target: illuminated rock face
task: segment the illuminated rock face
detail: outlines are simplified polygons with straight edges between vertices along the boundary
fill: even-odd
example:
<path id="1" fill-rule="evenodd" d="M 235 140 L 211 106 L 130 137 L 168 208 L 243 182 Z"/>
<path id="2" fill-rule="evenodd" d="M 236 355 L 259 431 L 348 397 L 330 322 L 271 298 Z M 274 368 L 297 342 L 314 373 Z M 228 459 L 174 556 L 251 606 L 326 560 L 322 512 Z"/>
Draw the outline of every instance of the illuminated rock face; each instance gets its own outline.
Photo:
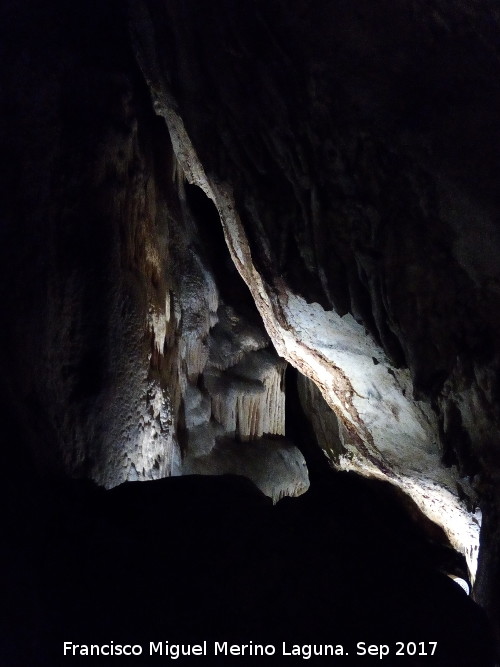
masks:
<path id="1" fill-rule="evenodd" d="M 218 321 L 209 334 L 207 363 L 201 370 L 202 389 L 195 383 L 186 383 L 184 398 L 187 445 L 181 470 L 182 474 L 216 474 L 227 473 L 244 475 L 250 479 L 267 495 L 276 501 L 286 495 L 297 496 L 309 488 L 308 472 L 303 456 L 293 444 L 285 439 L 285 377 L 286 362 L 276 355 L 262 329 L 249 324 L 230 307 L 220 305 L 218 312 Z"/>
<path id="2" fill-rule="evenodd" d="M 27 17 L 13 8 L 5 10 L 5 43 L 10 45 L 13 67 L 2 74 L 2 87 L 14 110 L 1 132 L 12 168 L 8 182 L 2 183 L 4 209 L 1 248 L 4 316 L 13 325 L 3 331 L 1 394 L 8 411 L 19 420 L 19 439 L 28 442 L 42 472 L 90 478 L 108 489 L 127 481 L 158 479 L 202 468 L 204 473 L 245 472 L 272 498 L 305 491 L 309 484 L 304 460 L 297 447 L 284 439 L 284 360 L 278 357 L 258 317 L 241 313 L 238 297 L 227 303 L 222 297 L 232 276 L 213 276 L 218 264 L 208 257 L 215 243 L 201 235 L 205 219 L 192 213 L 183 176 L 163 122 L 156 117 L 131 51 L 125 22 L 107 2 L 93 13 L 80 6 L 59 21 L 57 3 L 52 8 L 37 8 Z M 81 54 L 67 35 L 94 35 L 95 25 L 101 25 L 99 34 L 88 38 Z M 39 40 L 30 43 L 24 24 L 31 25 Z M 255 465 L 250 465 L 252 443 L 257 443 Z"/>
<path id="3" fill-rule="evenodd" d="M 4 92 L 14 108 L 3 129 L 13 177 L 3 194 L 2 263 L 13 289 L 3 291 L 6 316 L 12 323 L 2 345 L 4 376 L 1 393 L 20 419 L 20 440 L 28 440 L 42 470 L 90 477 L 108 488 L 129 479 L 151 479 L 170 475 L 181 455 L 173 423 L 176 398 L 168 367 L 162 363 L 164 342 L 173 336 L 173 323 L 166 309 L 172 282 L 169 251 L 165 238 L 166 189 L 157 178 L 157 155 L 152 140 L 153 128 L 142 130 L 141 123 L 156 123 L 137 87 L 138 79 L 126 66 L 108 60 L 97 73 L 90 59 L 82 61 L 64 33 L 64 26 L 53 23 L 55 8 L 39 9 L 23 19 L 7 14 L 5 26 L 43 22 L 48 31 L 40 30 L 39 41 L 31 44 L 26 34 L 19 34 L 19 52 L 12 46 L 12 70 L 2 71 Z M 75 19 L 84 31 L 90 17 L 76 9 Z M 117 53 L 124 53 L 118 37 L 110 36 Z M 103 10 L 103 26 L 111 19 Z"/>
<path id="4" fill-rule="evenodd" d="M 183 453 L 175 474 L 240 474 L 249 478 L 267 495 L 276 501 L 286 495 L 299 495 L 308 489 L 309 483 L 306 465 L 302 454 L 292 443 L 285 440 L 285 397 L 284 376 L 287 362 L 277 356 L 262 326 L 251 322 L 239 313 L 236 307 L 225 304 L 221 299 L 213 276 L 190 247 L 191 262 L 178 261 L 184 268 L 176 299 L 180 315 L 177 327 L 178 355 L 176 361 L 181 400 L 175 423 L 182 439 Z M 181 247 L 175 250 L 179 254 L 183 252 Z"/>
<path id="5" fill-rule="evenodd" d="M 472 579 L 476 574 L 479 545 L 480 513 L 470 510 L 470 503 L 475 494 L 466 479 L 459 480 L 458 470 L 442 466 L 436 417 L 427 405 L 413 399 L 411 380 L 408 372 L 396 368 L 366 330 L 349 315 L 340 316 L 333 311 L 327 312 L 318 304 L 309 304 L 282 285 L 275 289 L 269 287 L 254 266 L 247 237 L 237 211 L 237 206 L 230 187 L 208 178 L 180 119 L 166 95 L 160 92 L 155 101 L 155 108 L 166 119 L 179 163 L 190 182 L 201 187 L 217 206 L 233 260 L 252 293 L 267 330 L 278 352 L 318 386 L 326 402 L 341 423 L 340 434 L 343 447 L 335 463 L 340 468 L 389 481 L 408 493 L 422 511 L 445 531 L 452 545 L 466 557 Z M 328 426 L 316 424 L 322 435 Z M 234 416 L 231 422 L 231 429 L 236 426 Z"/>
<path id="6" fill-rule="evenodd" d="M 494 116 L 476 100 L 496 95 L 495 78 L 475 74 L 480 63 L 494 65 L 489 47 L 495 28 L 485 32 L 480 9 L 454 9 L 442 2 L 435 13 L 392 11 L 389 37 L 385 9 L 363 4 L 355 16 L 338 6 L 253 11 L 246 3 L 236 14 L 224 4 L 203 16 L 190 5 L 138 2 L 133 4 L 132 29 L 137 58 L 149 87 L 156 113 L 165 119 L 177 159 L 187 180 L 201 188 L 217 206 L 232 259 L 248 286 L 277 352 L 317 385 L 328 405 L 337 415 L 342 446 L 336 465 L 390 481 L 408 493 L 425 513 L 443 527 L 454 546 L 466 556 L 473 577 L 476 570 L 480 519 L 477 494 L 491 494 L 499 417 L 495 377 L 499 369 L 498 345 L 500 267 L 494 256 L 500 242 L 494 221 L 498 206 L 495 183 L 481 166 L 483 150 L 497 167 L 490 145 L 500 146 L 499 133 L 482 133 L 477 116 L 491 125 Z M 446 91 L 454 90 L 459 125 L 450 124 L 445 103 Z M 466 42 L 469 62 L 450 72 L 448 53 L 460 54 Z M 407 47 L 417 36 L 421 57 L 416 64 Z M 153 38 L 152 24 L 164 26 L 161 44 Z M 422 82 L 420 99 L 407 81 Z M 472 26 L 468 38 L 461 30 L 462 21 Z M 469 160 L 457 160 L 459 151 L 465 151 Z"/>

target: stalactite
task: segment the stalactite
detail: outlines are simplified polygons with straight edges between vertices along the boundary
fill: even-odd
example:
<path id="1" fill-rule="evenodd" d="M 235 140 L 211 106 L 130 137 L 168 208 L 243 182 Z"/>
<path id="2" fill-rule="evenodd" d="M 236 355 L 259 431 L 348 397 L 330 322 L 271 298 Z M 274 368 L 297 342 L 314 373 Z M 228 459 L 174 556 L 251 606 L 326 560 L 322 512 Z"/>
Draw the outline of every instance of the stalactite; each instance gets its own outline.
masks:
<path id="1" fill-rule="evenodd" d="M 285 365 L 283 361 L 266 351 L 250 352 L 237 364 L 231 368 L 229 372 L 211 376 L 207 384 L 212 402 L 212 412 L 214 417 L 222 426 L 226 433 L 243 441 L 255 440 L 265 435 L 284 435 L 285 429 L 284 417 L 285 395 L 283 384 Z"/>

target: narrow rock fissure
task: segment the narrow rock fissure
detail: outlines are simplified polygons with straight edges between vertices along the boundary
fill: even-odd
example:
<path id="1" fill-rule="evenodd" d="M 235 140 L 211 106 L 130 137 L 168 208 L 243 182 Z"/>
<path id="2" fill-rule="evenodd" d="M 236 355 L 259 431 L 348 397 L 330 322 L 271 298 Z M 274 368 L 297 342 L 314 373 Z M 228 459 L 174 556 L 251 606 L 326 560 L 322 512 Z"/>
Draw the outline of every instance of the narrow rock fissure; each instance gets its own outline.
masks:
<path id="1" fill-rule="evenodd" d="M 224 237 L 219 214 L 212 200 L 208 198 L 200 187 L 185 182 L 184 189 L 187 203 L 196 223 L 196 228 L 199 236 L 193 240 L 199 253 L 205 259 L 213 274 L 222 301 L 227 305 L 236 309 L 248 320 L 265 330 L 260 316 L 247 286 L 236 269 L 229 253 Z"/>

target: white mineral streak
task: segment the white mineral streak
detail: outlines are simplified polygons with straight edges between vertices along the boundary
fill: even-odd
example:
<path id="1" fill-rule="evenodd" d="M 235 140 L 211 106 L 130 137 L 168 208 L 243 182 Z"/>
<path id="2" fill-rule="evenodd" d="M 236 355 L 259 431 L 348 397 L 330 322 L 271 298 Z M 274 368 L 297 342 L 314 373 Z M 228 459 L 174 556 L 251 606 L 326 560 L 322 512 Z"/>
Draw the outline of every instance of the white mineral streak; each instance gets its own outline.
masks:
<path id="1" fill-rule="evenodd" d="M 150 306 L 148 317 L 148 322 L 150 330 L 153 332 L 154 338 L 154 346 L 159 353 L 163 353 L 167 330 L 167 326 L 168 322 L 164 313 L 155 310 L 153 306 Z"/>
<path id="2" fill-rule="evenodd" d="M 405 372 L 393 369 L 381 351 L 351 316 L 341 317 L 333 312 L 326 312 L 317 304 L 309 304 L 284 289 L 278 298 L 265 284 L 253 264 L 249 245 L 237 212 L 230 187 L 207 177 L 182 122 L 168 96 L 153 87 L 156 111 L 166 120 L 177 159 L 188 181 L 199 186 L 214 202 L 219 212 L 227 244 L 236 267 L 249 288 L 269 334 L 279 354 L 317 384 L 327 402 L 344 424 L 358 434 L 343 441 L 347 452 L 339 462 L 340 468 L 391 481 L 411 496 L 424 513 L 444 529 L 453 545 L 466 556 L 472 578 L 476 572 L 479 535 L 479 522 L 477 517 L 470 514 L 458 497 L 456 489 L 457 475 L 455 470 L 444 469 L 440 462 L 439 449 L 435 437 L 436 429 L 432 416 L 421 404 L 412 400 L 409 378 Z M 380 363 L 374 364 L 372 356 Z"/>
<path id="3" fill-rule="evenodd" d="M 171 295 L 170 290 L 167 290 L 166 294 L 165 309 L 165 321 L 166 325 L 170 322 L 171 314 Z"/>
<path id="4" fill-rule="evenodd" d="M 267 433 L 277 436 L 284 433 L 284 417 L 283 362 L 275 357 L 258 373 L 249 358 L 268 347 L 267 337 L 250 326 L 223 310 L 221 315 L 227 320 L 217 330 L 218 296 L 212 277 L 195 254 L 187 252 L 186 265 L 178 267 L 178 273 L 183 276 L 180 293 L 167 304 L 166 319 L 175 318 L 176 327 L 180 333 L 178 375 L 180 382 L 188 441 L 187 452 L 182 461 L 173 460 L 172 468 L 179 473 L 220 474 L 227 473 L 240 474 L 250 478 L 267 495 L 277 500 L 285 495 L 299 495 L 308 489 L 309 481 L 305 460 L 299 450 L 282 438 L 267 440 L 263 438 L 250 442 L 235 442 L 225 429 L 233 423 L 228 414 L 234 412 L 233 434 L 241 440 Z M 149 38 L 154 31 L 143 32 L 141 27 L 149 24 L 149 16 L 140 5 L 134 5 L 130 10 L 137 13 L 137 55 L 152 96 L 155 111 L 167 121 L 175 156 L 171 178 L 178 186 L 181 205 L 184 200 L 184 180 L 202 187 L 209 198 L 215 201 L 213 193 L 195 155 L 163 82 Z M 218 388 L 230 385 L 234 404 L 231 409 L 218 403 L 217 395 L 209 396 L 206 384 Z M 237 256 L 239 265 L 250 264 L 242 251 L 243 245 L 235 244 L 231 251 L 233 258 Z M 156 321 L 150 325 L 155 332 L 155 341 L 162 338 L 162 330 Z M 213 418 L 214 409 L 224 425 Z M 228 329 L 232 329 L 233 336 L 224 336 Z M 198 388 L 201 372 L 203 389 Z M 262 285 L 262 297 L 268 296 Z M 142 58 L 145 49 L 148 58 Z M 240 376 L 235 375 L 236 366 Z"/>

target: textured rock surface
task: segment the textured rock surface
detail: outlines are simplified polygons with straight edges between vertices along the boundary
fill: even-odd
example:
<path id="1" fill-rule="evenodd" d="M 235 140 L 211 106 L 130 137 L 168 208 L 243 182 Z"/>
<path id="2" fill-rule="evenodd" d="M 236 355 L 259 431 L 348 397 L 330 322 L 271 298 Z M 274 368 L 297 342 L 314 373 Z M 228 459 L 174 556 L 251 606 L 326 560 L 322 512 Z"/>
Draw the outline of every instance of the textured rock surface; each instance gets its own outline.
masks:
<path id="1" fill-rule="evenodd" d="M 470 512 L 470 496 L 474 495 L 467 482 L 462 480 L 461 493 L 465 487 L 469 492 L 469 506 L 457 490 L 457 471 L 446 471 L 440 464 L 440 453 L 437 443 L 437 429 L 433 413 L 416 403 L 410 394 L 411 385 L 404 373 L 398 372 L 398 378 L 391 363 L 365 330 L 351 318 L 327 312 L 318 304 L 309 304 L 303 299 L 292 294 L 281 280 L 274 289 L 268 285 L 254 265 L 248 239 L 237 211 L 238 207 L 231 187 L 207 175 L 179 116 L 164 79 L 154 62 L 142 63 L 153 95 L 156 111 L 166 119 L 180 165 L 190 182 L 199 186 L 217 205 L 233 260 L 247 283 L 276 349 L 308 377 L 318 384 L 327 402 L 341 420 L 348 436 L 346 440 L 348 455 L 340 458 L 341 467 L 392 481 L 409 493 L 423 511 L 445 529 L 453 545 L 467 557 L 472 578 L 476 572 L 479 541 L 479 515 Z"/>
<path id="2" fill-rule="evenodd" d="M 172 331 L 164 316 L 170 278 L 170 259 L 166 229 L 168 187 L 158 181 L 158 167 L 162 173 L 169 156 L 157 151 L 153 137 L 159 130 L 166 147 L 169 141 L 151 112 L 118 23 L 108 5 L 96 10 L 100 26 L 93 48 L 74 49 L 73 37 L 84 40 L 93 31 L 94 19 L 80 6 L 69 25 L 56 19 L 59 7 L 35 2 L 28 17 L 21 8 L 3 4 L 3 56 L 13 67 L 2 75 L 3 101 L 8 110 L 1 138 L 10 162 L 10 173 L 3 194 L 3 216 L 1 249 L 3 268 L 13 289 L 3 291 L 4 316 L 12 325 L 2 331 L 3 392 L 20 415 L 42 469 L 62 468 L 73 475 L 92 477 L 108 487 L 130 478 L 149 479 L 170 474 L 180 455 L 172 421 L 175 404 L 167 369 L 159 369 L 158 352 Z"/>
<path id="3" fill-rule="evenodd" d="M 176 153 L 188 180 L 202 187 L 218 207 L 234 262 L 249 285 L 277 351 L 316 382 L 348 432 L 353 467 L 392 479 L 411 494 L 423 510 L 438 520 L 475 569 L 479 531 L 476 493 L 493 471 L 499 419 L 497 398 L 499 270 L 495 255 L 500 243 L 495 223 L 499 205 L 493 178 L 500 141 L 493 110 L 498 102 L 498 59 L 494 46 L 498 18 L 491 3 L 459 7 L 443 1 L 424 11 L 412 2 L 390 9 L 384 4 L 360 3 L 355 12 L 335 3 L 240 3 L 237 9 L 223 1 L 202 13 L 194 3 L 132 3 L 132 27 L 139 59 L 158 113 L 165 117 Z M 309 344 L 326 320 L 364 352 L 342 350 L 330 340 L 321 347 Z M 162 37 L 162 46 L 155 44 L 149 20 Z M 359 324 L 344 318 L 348 310 Z M 322 311 L 333 307 L 339 316 Z M 397 369 L 407 365 L 410 376 Z"/>
<path id="4" fill-rule="evenodd" d="M 17 414 L 42 471 L 88 477 L 109 488 L 128 480 L 154 479 L 184 472 L 184 461 L 203 456 L 204 473 L 227 472 L 228 462 L 208 458 L 218 438 L 247 441 L 284 433 L 284 364 L 271 349 L 262 324 L 250 322 L 222 300 L 201 226 L 208 224 L 202 215 L 196 215 L 163 122 L 156 117 L 131 51 L 125 17 L 115 3 L 76 8 L 72 15 L 57 4 L 33 3 L 31 15 L 13 6 L 3 8 L 4 59 L 13 65 L 1 75 L 6 114 L 1 139 L 11 166 L 4 188 L 1 257 L 4 275 L 3 314 L 11 326 L 2 330 L 2 396 Z M 262 485 L 272 496 L 281 497 L 287 484 L 295 491 L 308 487 L 302 454 L 290 443 L 277 440 L 269 449 L 269 471 L 265 471 Z M 243 471 L 249 454 L 236 449 L 230 467 Z M 252 475 L 266 468 L 265 440 L 258 447 L 259 464 Z M 275 494 L 271 489 L 270 477 L 276 480 Z M 76 49 L 71 36 L 82 41 Z"/>

